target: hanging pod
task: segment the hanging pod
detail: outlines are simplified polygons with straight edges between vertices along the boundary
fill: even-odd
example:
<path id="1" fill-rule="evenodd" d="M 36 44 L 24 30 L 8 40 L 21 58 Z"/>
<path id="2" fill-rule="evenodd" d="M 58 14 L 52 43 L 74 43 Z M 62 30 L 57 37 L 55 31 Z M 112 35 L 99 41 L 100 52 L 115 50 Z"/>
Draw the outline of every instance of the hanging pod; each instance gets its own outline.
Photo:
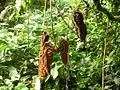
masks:
<path id="1" fill-rule="evenodd" d="M 63 63 L 66 65 L 68 62 L 68 43 L 65 39 L 61 39 L 59 43 L 59 46 L 56 50 L 55 47 L 54 48 L 50 42 L 48 42 L 49 38 L 49 36 L 46 32 L 42 32 L 41 36 L 42 40 L 40 47 L 40 58 L 38 68 L 38 74 L 39 78 L 43 78 L 47 76 L 50 72 L 50 65 L 52 64 L 53 56 L 53 52 L 58 52 L 59 50 L 61 58 Z"/>
<path id="2" fill-rule="evenodd" d="M 53 56 L 54 47 L 52 46 L 50 42 L 48 42 L 49 36 L 46 32 L 42 32 L 41 39 L 42 37 L 42 41 L 40 47 L 40 58 L 38 68 L 38 74 L 39 78 L 42 78 L 43 76 L 43 78 L 47 76 L 50 72 L 50 65 L 52 64 Z"/>
<path id="3" fill-rule="evenodd" d="M 68 43 L 65 39 L 61 39 L 59 45 L 58 49 L 60 53 L 62 61 L 65 65 L 68 63 Z"/>
<path id="4" fill-rule="evenodd" d="M 87 35 L 86 24 L 85 26 L 83 19 L 84 21 L 83 14 L 78 10 L 80 9 L 76 9 L 75 11 L 74 9 L 73 17 L 76 30 L 76 35 L 77 33 L 78 39 L 79 37 L 81 41 L 85 41 L 86 35 Z"/>

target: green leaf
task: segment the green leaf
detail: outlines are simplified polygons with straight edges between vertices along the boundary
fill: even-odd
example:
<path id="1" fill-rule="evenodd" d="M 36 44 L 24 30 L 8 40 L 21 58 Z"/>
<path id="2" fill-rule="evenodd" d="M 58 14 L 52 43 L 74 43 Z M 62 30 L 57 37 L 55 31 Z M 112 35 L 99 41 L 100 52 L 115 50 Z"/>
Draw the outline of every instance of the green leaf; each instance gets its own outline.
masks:
<path id="1" fill-rule="evenodd" d="M 51 74 L 54 80 L 55 78 L 56 80 L 56 78 L 58 75 L 58 70 L 56 68 L 52 68 L 51 70 Z"/>
<path id="2" fill-rule="evenodd" d="M 22 4 L 23 1 L 21 0 L 16 0 L 16 5 L 15 6 L 18 12 L 19 12 L 21 8 L 20 8 Z"/>
<path id="3" fill-rule="evenodd" d="M 12 66 L 11 66 L 7 69 L 9 69 L 9 77 L 10 77 L 12 81 L 19 80 L 20 76 L 20 74 L 18 73 L 16 68 Z"/>
<path id="4" fill-rule="evenodd" d="M 120 78 L 119 77 L 115 77 L 114 80 L 115 84 L 120 85 Z"/>
<path id="5" fill-rule="evenodd" d="M 24 83 L 19 83 L 15 88 L 14 90 L 28 90 L 28 89 Z"/>
<path id="6" fill-rule="evenodd" d="M 26 8 L 26 3 L 25 0 L 22 4 L 23 8 Z"/>
<path id="7" fill-rule="evenodd" d="M 58 72 L 59 68 L 60 68 L 64 65 L 62 64 L 59 65 L 55 64 L 55 67 L 51 69 L 51 74 L 54 80 L 55 78 L 56 80 L 57 75 L 58 77 Z"/>
<path id="8" fill-rule="evenodd" d="M 11 83 L 11 80 L 9 79 L 5 79 L 4 81 L 7 86 L 9 83 Z"/>
<path id="9" fill-rule="evenodd" d="M 24 27 L 24 25 L 22 24 L 18 24 L 13 28 L 18 28 L 19 29 Z"/>
<path id="10" fill-rule="evenodd" d="M 113 56 L 116 50 L 114 50 L 110 52 L 109 56 Z"/>
<path id="11" fill-rule="evenodd" d="M 49 76 L 51 75 L 48 75 L 45 80 L 46 83 L 49 79 L 51 77 Z"/>

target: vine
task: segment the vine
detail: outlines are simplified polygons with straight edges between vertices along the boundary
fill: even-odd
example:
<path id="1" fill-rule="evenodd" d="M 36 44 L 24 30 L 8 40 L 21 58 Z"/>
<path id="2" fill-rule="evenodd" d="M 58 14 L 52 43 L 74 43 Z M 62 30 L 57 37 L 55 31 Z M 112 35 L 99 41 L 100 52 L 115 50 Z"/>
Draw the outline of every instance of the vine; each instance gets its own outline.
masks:
<path id="1" fill-rule="evenodd" d="M 108 18 L 106 29 L 106 37 L 104 43 L 104 50 L 102 62 L 102 90 L 104 90 L 104 64 L 106 52 L 106 46 L 108 35 L 108 30 L 109 24 L 109 20 Z"/>

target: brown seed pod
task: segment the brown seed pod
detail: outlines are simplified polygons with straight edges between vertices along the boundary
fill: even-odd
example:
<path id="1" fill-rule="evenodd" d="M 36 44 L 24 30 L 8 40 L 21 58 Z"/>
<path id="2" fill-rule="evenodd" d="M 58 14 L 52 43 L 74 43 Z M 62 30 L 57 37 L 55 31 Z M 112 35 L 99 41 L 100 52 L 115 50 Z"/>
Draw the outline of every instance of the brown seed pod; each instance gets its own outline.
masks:
<path id="1" fill-rule="evenodd" d="M 81 41 L 85 41 L 87 33 L 86 29 L 86 25 L 83 23 L 82 22 L 78 28 L 76 28 L 76 33 L 78 37 L 78 39 L 79 37 Z"/>
<path id="2" fill-rule="evenodd" d="M 42 31 L 41 38 L 42 38 L 42 42 L 40 43 L 44 43 L 48 41 L 49 39 L 49 34 L 48 36 L 47 32 Z"/>
<path id="3" fill-rule="evenodd" d="M 75 9 L 73 14 L 74 22 L 76 29 L 76 33 L 78 37 L 78 39 L 79 37 L 81 41 L 85 41 L 85 40 L 87 33 L 86 26 L 83 21 L 83 17 L 82 13 L 78 10 L 80 9 L 76 9 L 76 11 Z"/>
<path id="4" fill-rule="evenodd" d="M 83 22 L 83 16 L 81 12 L 80 12 L 78 8 L 76 10 L 75 9 L 73 14 L 74 18 L 74 21 L 77 26 L 79 26 L 80 23 Z"/>
<path id="5" fill-rule="evenodd" d="M 68 42 L 66 40 L 62 39 L 61 41 L 60 39 L 60 44 L 58 49 L 60 53 L 61 57 L 63 63 L 66 64 L 68 63 Z"/>
<path id="6" fill-rule="evenodd" d="M 50 42 L 48 42 L 48 38 L 49 38 L 48 34 L 46 32 L 42 32 L 42 36 L 41 34 L 42 38 L 42 40 L 40 50 L 40 58 L 38 68 L 38 75 L 40 78 L 45 77 L 50 73 L 50 65 L 52 64 L 53 56 L 54 47 L 52 46 Z"/>

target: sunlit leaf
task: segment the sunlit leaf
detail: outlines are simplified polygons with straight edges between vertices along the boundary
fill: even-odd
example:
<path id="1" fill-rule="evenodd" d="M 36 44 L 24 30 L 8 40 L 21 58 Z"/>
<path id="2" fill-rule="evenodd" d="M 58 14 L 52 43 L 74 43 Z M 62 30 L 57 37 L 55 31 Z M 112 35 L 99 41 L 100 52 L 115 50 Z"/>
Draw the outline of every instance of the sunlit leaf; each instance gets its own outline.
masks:
<path id="1" fill-rule="evenodd" d="M 115 77 L 114 80 L 115 84 L 120 85 L 120 78 L 119 77 Z"/>
<path id="2" fill-rule="evenodd" d="M 13 28 L 19 28 L 19 29 L 24 27 L 24 25 L 22 24 L 18 24 Z"/>
<path id="3" fill-rule="evenodd" d="M 17 80 L 19 80 L 20 76 L 20 75 L 17 71 L 15 67 L 11 66 L 7 69 L 9 69 L 9 77 L 10 77 L 12 81 Z"/>
<path id="4" fill-rule="evenodd" d="M 58 75 L 58 70 L 56 68 L 52 68 L 54 69 L 51 69 L 51 74 L 53 78 L 53 79 L 57 79 L 56 78 Z"/>

